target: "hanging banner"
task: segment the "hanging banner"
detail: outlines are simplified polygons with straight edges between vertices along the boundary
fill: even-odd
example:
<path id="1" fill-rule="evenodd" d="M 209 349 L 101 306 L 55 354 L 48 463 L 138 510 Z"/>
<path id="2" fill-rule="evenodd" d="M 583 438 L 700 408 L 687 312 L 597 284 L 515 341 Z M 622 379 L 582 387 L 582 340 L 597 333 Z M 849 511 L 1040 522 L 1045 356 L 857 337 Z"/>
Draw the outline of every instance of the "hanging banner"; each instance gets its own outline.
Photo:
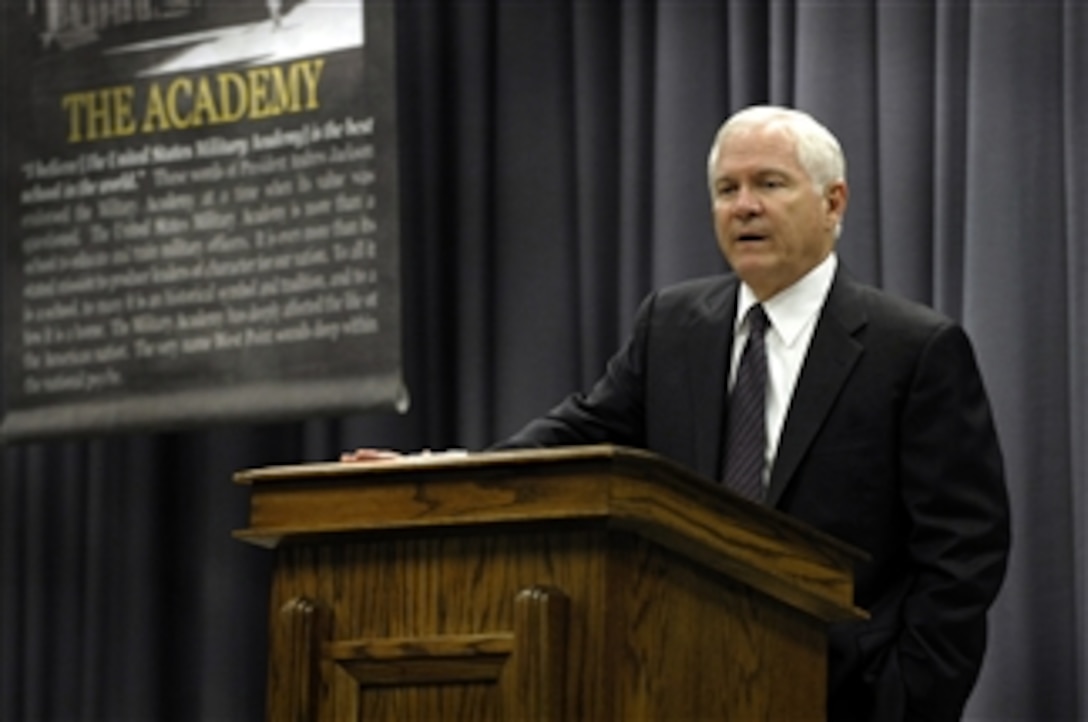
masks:
<path id="1" fill-rule="evenodd" d="M 393 3 L 370 0 L 239 0 L 224 4 L 201 0 L 46 0 L 17 4 L 5 39 L 3 327 L 4 416 L 0 431 L 5 440 L 330 415 L 377 409 L 406 409 L 401 358 Z"/>

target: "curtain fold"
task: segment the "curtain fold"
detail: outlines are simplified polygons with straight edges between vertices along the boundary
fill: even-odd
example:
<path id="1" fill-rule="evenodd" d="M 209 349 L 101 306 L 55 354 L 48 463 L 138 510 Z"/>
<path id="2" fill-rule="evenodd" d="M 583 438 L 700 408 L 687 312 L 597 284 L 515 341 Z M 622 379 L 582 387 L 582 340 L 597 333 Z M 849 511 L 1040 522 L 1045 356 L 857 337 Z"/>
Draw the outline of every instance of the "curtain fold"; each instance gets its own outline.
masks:
<path id="1" fill-rule="evenodd" d="M 1068 582 L 1073 561 L 1075 520 L 1068 516 L 1076 481 L 1072 474 L 1067 418 L 1051 410 L 1069 397 L 1069 353 L 1073 340 L 1067 332 L 1070 286 L 1065 282 L 1066 242 L 1062 187 L 1065 149 L 1062 130 L 1067 112 L 1062 96 L 1063 73 L 1062 58 L 1062 8 L 1054 4 L 1038 6 L 1031 12 L 1003 5 L 975 9 L 971 17 L 971 41 L 966 91 L 967 131 L 966 221 L 962 240 L 963 267 L 959 277 L 965 323 L 974 335 L 983 369 L 989 383 L 1005 448 L 1012 503 L 1014 546 L 1009 582 L 996 606 L 995 619 L 1006 622 L 997 629 L 983 680 L 986 709 L 1021 718 L 1060 718 L 1076 705 L 1076 688 L 1084 679 L 1075 659 L 1078 640 L 1069 635 L 1075 621 L 1073 588 Z M 1015 679 L 1013 669 L 1025 663 L 1049 670 L 1019 690 L 993 680 Z M 1033 610 L 1048 609 L 1046 623 L 1040 623 Z"/>
<path id="2" fill-rule="evenodd" d="M 1014 515 L 1014 550 L 1008 579 L 994 610 L 989 654 L 966 716 L 974 721 L 1088 718 L 1088 79 L 1088 7 L 1076 0 L 840 2 L 652 0 L 608 4 L 571 0 L 397 0 L 405 376 L 413 399 L 409 413 L 30 444 L 0 448 L 0 720 L 263 720 L 269 555 L 230 537 L 247 519 L 247 496 L 230 475 L 246 467 L 329 459 L 353 446 L 480 449 L 594 380 L 627 332 L 641 296 L 659 284 L 724 270 L 711 229 L 705 158 L 717 126 L 731 111 L 752 103 L 796 104 L 825 121 L 845 144 L 852 195 L 839 252 L 853 273 L 960 318 L 971 334 L 990 390 L 1005 451 Z M 14 42 L 15 9 L 4 6 L 5 42 Z M 4 68 L 2 93 L 16 87 L 16 69 Z M 0 115 L 5 130 L 20 120 Z"/>
<path id="3" fill-rule="evenodd" d="M 1065 284 L 1069 294 L 1066 332 L 1069 344 L 1067 349 L 1070 393 L 1065 405 L 1070 456 L 1071 504 L 1066 516 L 1073 531 L 1073 565 L 1069 584 L 1072 589 L 1075 620 L 1072 628 L 1073 638 L 1080 641 L 1075 647 L 1075 668 L 1079 674 L 1076 680 L 1078 695 L 1076 709 L 1082 716 L 1088 713 L 1088 645 L 1082 640 L 1088 640 L 1088 524 L 1085 519 L 1088 508 L 1088 241 L 1088 110 L 1088 95 L 1085 71 L 1088 67 L 1088 50 L 1083 39 L 1088 36 L 1088 6 L 1075 0 L 1067 0 L 1063 5 L 1062 29 L 1062 110 L 1064 231 L 1063 239 L 1066 256 Z"/>

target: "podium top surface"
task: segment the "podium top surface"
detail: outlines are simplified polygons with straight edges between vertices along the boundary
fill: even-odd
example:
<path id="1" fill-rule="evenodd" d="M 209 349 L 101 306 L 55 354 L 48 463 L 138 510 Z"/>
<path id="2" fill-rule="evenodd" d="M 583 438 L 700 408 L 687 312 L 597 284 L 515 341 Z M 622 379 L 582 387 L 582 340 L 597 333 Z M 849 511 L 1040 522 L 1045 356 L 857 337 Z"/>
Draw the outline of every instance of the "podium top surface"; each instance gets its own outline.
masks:
<path id="1" fill-rule="evenodd" d="M 828 621 L 855 619 L 866 615 L 853 605 L 853 565 L 865 558 L 863 553 L 784 514 L 739 497 L 674 462 L 647 451 L 608 445 L 471 453 L 427 453 L 368 463 L 315 463 L 248 469 L 234 474 L 234 481 L 251 489 L 249 527 L 234 533 L 240 540 L 271 548 L 283 543 L 308 543 L 341 536 L 378 535 L 393 531 L 413 533 L 458 528 L 567 523 L 592 525 L 637 534 Z"/>

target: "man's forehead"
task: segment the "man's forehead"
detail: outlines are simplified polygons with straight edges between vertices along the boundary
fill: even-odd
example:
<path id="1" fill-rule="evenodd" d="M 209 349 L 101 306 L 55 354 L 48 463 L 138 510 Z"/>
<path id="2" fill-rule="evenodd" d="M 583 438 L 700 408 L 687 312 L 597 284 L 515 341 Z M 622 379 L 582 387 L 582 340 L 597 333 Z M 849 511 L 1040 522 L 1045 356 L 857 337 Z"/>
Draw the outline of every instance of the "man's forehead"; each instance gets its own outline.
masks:
<path id="1" fill-rule="evenodd" d="M 748 158 L 754 156 L 775 157 L 779 156 L 796 158 L 796 140 L 794 135 L 781 125 L 762 125 L 749 127 L 739 128 L 723 137 L 719 146 L 719 160 L 735 156 Z"/>
<path id="2" fill-rule="evenodd" d="M 772 153 L 753 149 L 729 152 L 724 149 L 718 158 L 713 172 L 716 178 L 744 175 L 763 175 L 772 174 L 795 175 L 803 172 L 803 168 L 792 149 L 783 148 Z"/>

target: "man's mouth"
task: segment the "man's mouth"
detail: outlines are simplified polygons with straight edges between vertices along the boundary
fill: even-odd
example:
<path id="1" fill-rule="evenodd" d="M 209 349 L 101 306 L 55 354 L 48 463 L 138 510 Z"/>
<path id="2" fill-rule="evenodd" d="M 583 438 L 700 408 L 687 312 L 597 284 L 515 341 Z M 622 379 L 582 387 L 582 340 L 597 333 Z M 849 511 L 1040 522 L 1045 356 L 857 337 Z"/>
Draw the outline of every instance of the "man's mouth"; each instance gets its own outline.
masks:
<path id="1" fill-rule="evenodd" d="M 757 242 L 766 240 L 767 236 L 763 234 L 751 233 L 745 233 L 737 235 L 737 242 L 742 243 Z"/>

